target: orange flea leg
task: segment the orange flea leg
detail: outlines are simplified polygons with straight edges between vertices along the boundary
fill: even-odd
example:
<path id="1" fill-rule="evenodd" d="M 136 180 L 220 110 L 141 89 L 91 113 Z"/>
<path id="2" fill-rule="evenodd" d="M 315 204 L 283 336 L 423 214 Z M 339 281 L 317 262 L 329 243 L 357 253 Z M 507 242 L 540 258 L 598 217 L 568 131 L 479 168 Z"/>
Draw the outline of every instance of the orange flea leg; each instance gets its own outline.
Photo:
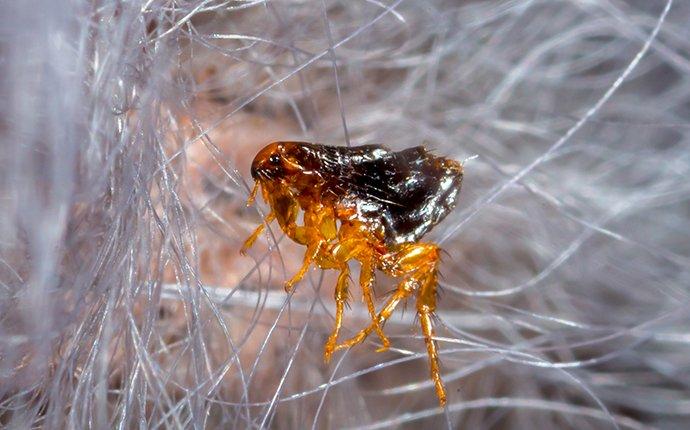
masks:
<path id="1" fill-rule="evenodd" d="M 285 218 L 281 226 L 286 233 L 289 233 L 291 238 L 297 242 L 307 245 L 307 249 L 305 253 L 302 266 L 297 273 L 290 280 L 285 283 L 285 291 L 290 292 L 296 283 L 302 280 L 308 271 L 311 264 L 322 253 L 322 249 L 327 243 L 321 231 L 324 220 L 328 215 L 325 211 L 321 210 L 311 211 L 305 211 L 304 216 L 305 227 L 298 227 L 295 222 L 295 209 L 292 209 L 292 214 Z M 293 207 L 297 207 L 295 202 Z"/>
<path id="2" fill-rule="evenodd" d="M 370 262 L 364 262 L 362 265 L 360 275 L 360 285 L 365 303 L 366 303 L 369 313 L 372 319 L 372 324 L 382 343 L 381 347 L 377 349 L 377 352 L 382 352 L 387 350 L 390 346 L 390 341 L 385 334 L 377 316 L 373 298 L 372 288 L 375 278 L 373 268 Z"/>
<path id="3" fill-rule="evenodd" d="M 256 196 L 259 190 L 260 185 L 260 181 L 255 181 L 255 183 L 249 195 L 246 205 L 248 207 L 252 206 L 255 202 Z"/>
<path id="4" fill-rule="evenodd" d="M 320 240 L 314 241 L 310 241 L 304 256 L 303 264 L 297 273 L 288 281 L 284 284 L 285 291 L 289 293 L 295 285 L 302 280 L 308 271 L 314 259 L 317 255 L 324 242 Z"/>
<path id="5" fill-rule="evenodd" d="M 341 241 L 331 249 L 331 257 L 338 262 L 337 264 L 347 266 L 347 262 L 352 259 L 358 259 L 361 263 L 361 268 L 359 280 L 363 296 L 376 331 L 380 338 L 383 344 L 379 351 L 387 350 L 390 345 L 390 342 L 377 320 L 377 316 L 373 298 L 372 290 L 375 277 L 372 262 L 370 246 L 366 239 L 358 237 L 358 231 L 355 229 L 342 228 L 340 232 Z M 329 356 L 337 349 L 335 343 L 327 348 L 327 352 Z"/>
<path id="6" fill-rule="evenodd" d="M 440 376 L 440 368 L 437 347 L 433 337 L 434 333 L 431 318 L 436 307 L 437 268 L 439 256 L 438 249 L 435 245 L 427 244 L 409 244 L 391 257 L 390 270 L 386 270 L 390 275 L 407 277 L 404 281 L 400 283 L 397 289 L 387 302 L 375 320 L 382 327 L 401 301 L 407 299 L 418 287 L 417 302 L 417 309 L 427 350 L 430 367 L 430 375 L 433 382 L 440 405 L 445 406 L 447 399 L 446 392 Z M 351 347 L 364 341 L 369 334 L 375 330 L 376 324 L 372 323 L 353 337 L 343 343 L 336 346 L 337 350 Z"/>
<path id="7" fill-rule="evenodd" d="M 324 352 L 324 361 L 328 363 L 334 351 L 339 333 L 342 325 L 344 306 L 348 298 L 349 276 L 350 271 L 349 267 L 346 263 L 342 269 L 337 282 L 335 292 L 336 311 L 334 328 L 325 345 Z"/>
<path id="8" fill-rule="evenodd" d="M 249 248 L 250 249 L 263 231 L 266 225 L 275 219 L 275 215 L 272 211 L 264 218 L 264 222 L 257 227 L 253 233 L 247 238 L 240 250 L 240 255 L 246 255 Z"/>
<path id="9" fill-rule="evenodd" d="M 435 340 L 433 339 L 434 333 L 432 322 L 432 316 L 436 309 L 437 287 L 437 276 L 438 250 L 434 249 L 435 260 L 429 262 L 429 269 L 426 273 L 422 281 L 421 286 L 417 293 L 416 304 L 419 319 L 427 350 L 431 378 L 434 384 L 436 393 L 442 408 L 446 405 L 447 398 L 445 388 L 440 376 L 440 368 L 437 347 Z"/>
<path id="10" fill-rule="evenodd" d="M 352 347 L 364 341 L 369 334 L 374 331 L 377 325 L 383 326 L 387 320 L 392 314 L 399 302 L 410 296 L 414 290 L 414 283 L 406 280 L 401 283 L 391 297 L 389 298 L 381 312 L 375 317 L 370 325 L 356 334 L 356 335 L 342 343 L 337 345 L 335 349 L 338 350 Z"/>
<path id="11" fill-rule="evenodd" d="M 430 368 L 430 372 L 431 378 L 434 383 L 437 396 L 442 408 L 446 405 L 447 400 L 445 388 L 440 376 L 440 371 L 438 353 L 436 344 L 433 338 L 434 334 L 431 317 L 433 311 L 429 310 L 418 310 L 420 322 L 425 340 Z M 435 286 L 433 288 L 435 291 Z"/>

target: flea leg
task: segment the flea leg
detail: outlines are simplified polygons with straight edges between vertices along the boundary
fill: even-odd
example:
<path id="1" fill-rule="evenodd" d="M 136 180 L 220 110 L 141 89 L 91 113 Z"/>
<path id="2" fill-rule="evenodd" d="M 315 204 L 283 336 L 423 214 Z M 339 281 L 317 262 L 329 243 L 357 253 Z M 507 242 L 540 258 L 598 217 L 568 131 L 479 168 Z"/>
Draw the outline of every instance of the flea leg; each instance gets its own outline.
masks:
<path id="1" fill-rule="evenodd" d="M 372 324 L 383 345 L 376 352 L 381 352 L 387 350 L 390 345 L 390 341 L 385 334 L 377 316 L 372 292 L 375 276 L 372 265 L 370 261 L 364 261 L 362 263 L 360 275 L 360 285 L 365 303 L 366 303 L 369 313 L 372 319 Z"/>
<path id="2" fill-rule="evenodd" d="M 372 290 L 375 277 L 371 249 L 367 240 L 357 236 L 358 232 L 355 230 L 345 228 L 340 231 L 341 241 L 332 247 L 330 255 L 340 266 L 347 265 L 348 260 L 355 259 L 361 261 L 361 268 L 359 281 L 363 296 L 373 323 L 374 327 L 383 344 L 380 350 L 385 350 L 390 346 L 390 342 L 378 321 L 373 298 Z M 336 349 L 329 349 L 329 355 Z"/>
<path id="3" fill-rule="evenodd" d="M 282 217 L 283 221 L 281 225 L 284 231 L 294 240 L 299 243 L 307 245 L 307 249 L 305 253 L 303 263 L 297 274 L 291 279 L 285 283 L 285 289 L 288 293 L 293 287 L 297 283 L 305 276 L 310 266 L 315 259 L 319 262 L 320 258 L 316 258 L 323 253 L 323 248 L 328 242 L 322 232 L 322 224 L 326 218 L 330 219 L 327 214 L 320 210 L 308 211 L 304 214 L 305 223 L 304 227 L 297 226 L 295 221 L 297 212 L 296 208 L 288 210 L 289 216 Z M 290 204 L 297 205 L 296 201 Z M 336 223 L 332 220 L 333 225 Z M 281 218 L 279 215 L 279 223 Z"/>
<path id="4" fill-rule="evenodd" d="M 440 371 L 439 360 L 436 342 L 433 340 L 434 332 L 432 322 L 432 316 L 436 308 L 437 286 L 437 275 L 436 268 L 437 264 L 433 264 L 426 273 L 420 288 L 417 294 L 416 303 L 418 315 L 426 346 L 430 368 L 430 375 L 435 387 L 436 392 L 439 402 L 442 407 L 446 405 L 446 391 L 440 376 Z"/>
<path id="5" fill-rule="evenodd" d="M 319 252 L 321 247 L 325 242 L 318 240 L 309 244 L 305 253 L 302 265 L 298 272 L 288 281 L 284 284 L 285 291 L 289 293 L 295 285 L 302 280 L 308 271 L 314 259 Z"/>
<path id="6" fill-rule="evenodd" d="M 350 339 L 337 346 L 336 350 L 348 348 L 364 341 L 369 334 L 376 329 L 376 324 L 382 327 L 401 301 L 407 299 L 420 284 L 420 280 L 425 277 L 425 273 L 435 272 L 438 256 L 438 249 L 435 245 L 407 243 L 402 245 L 397 249 L 383 257 L 379 263 L 385 272 L 391 276 L 404 278 L 396 290 L 386 303 L 381 311 L 369 326 L 359 332 Z"/>
<path id="7" fill-rule="evenodd" d="M 255 230 L 247 239 L 244 243 L 240 250 L 240 255 L 246 255 L 248 250 L 255 242 L 263 231 L 266 225 L 275 219 L 275 215 L 272 211 L 264 218 L 264 222 L 258 226 Z"/>
<path id="8" fill-rule="evenodd" d="M 308 245 L 313 238 L 308 237 L 308 232 L 306 228 L 297 225 L 297 219 L 299 212 L 299 205 L 296 199 L 290 193 L 279 189 L 268 191 L 264 197 L 269 204 L 276 215 L 276 219 L 283 232 L 292 240 L 302 245 Z"/>
<path id="9" fill-rule="evenodd" d="M 368 335 L 378 327 L 382 327 L 400 302 L 410 296 L 417 285 L 412 281 L 406 280 L 399 284 L 396 290 L 386 303 L 384 307 L 378 315 L 373 318 L 373 322 L 366 328 L 357 333 L 356 335 L 342 343 L 337 345 L 335 349 L 338 350 L 352 347 L 364 341 Z"/>
<path id="10" fill-rule="evenodd" d="M 342 325 L 344 306 L 348 298 L 349 276 L 350 272 L 349 267 L 346 263 L 341 269 L 341 272 L 338 278 L 335 291 L 336 312 L 335 317 L 335 325 L 333 330 L 326 343 L 324 350 L 324 361 L 329 363 L 332 353 L 334 352 L 338 336 Z"/>
<path id="11" fill-rule="evenodd" d="M 435 387 L 436 393 L 441 407 L 445 406 L 447 400 L 445 388 L 440 376 L 440 371 L 438 353 L 436 343 L 433 338 L 434 334 L 431 316 L 433 312 L 432 308 L 421 304 L 421 298 L 418 296 L 418 314 L 424 337 L 426 346 L 430 368 L 430 375 Z M 435 295 L 436 284 L 428 287 L 433 290 Z"/>
<path id="12" fill-rule="evenodd" d="M 390 316 L 399 302 L 409 297 L 416 288 L 417 292 L 417 310 L 427 350 L 431 376 L 440 405 L 445 406 L 447 399 L 445 389 L 441 379 L 438 353 L 436 343 L 433 338 L 434 334 L 432 322 L 432 316 L 436 308 L 437 284 L 437 270 L 439 258 L 439 250 L 437 246 L 432 244 L 405 244 L 395 252 L 385 258 L 383 262 L 388 274 L 397 277 L 404 277 L 404 281 L 399 286 L 396 291 L 389 299 L 375 321 L 383 325 Z M 376 325 L 372 324 L 347 341 L 336 346 L 336 350 L 353 346 L 361 342 L 375 329 Z"/>
<path id="13" fill-rule="evenodd" d="M 260 183 L 259 181 L 255 181 L 255 183 L 249 195 L 246 205 L 248 207 L 252 206 L 255 202 L 255 199 L 258 192 L 259 191 Z"/>

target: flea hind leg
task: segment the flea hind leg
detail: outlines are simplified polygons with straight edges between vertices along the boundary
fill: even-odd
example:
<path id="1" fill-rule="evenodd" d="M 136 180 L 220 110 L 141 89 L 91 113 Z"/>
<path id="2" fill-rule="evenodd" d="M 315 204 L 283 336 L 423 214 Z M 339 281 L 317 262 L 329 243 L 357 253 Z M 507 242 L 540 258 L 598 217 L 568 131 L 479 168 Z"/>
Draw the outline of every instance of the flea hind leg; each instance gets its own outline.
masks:
<path id="1" fill-rule="evenodd" d="M 341 272 L 338 278 L 335 291 L 334 297 L 336 305 L 335 324 L 334 328 L 325 345 L 324 352 L 324 361 L 328 363 L 335 349 L 339 333 L 342 326 L 344 307 L 348 299 L 348 293 L 350 269 L 348 265 L 344 264 L 341 268 Z"/>
<path id="2" fill-rule="evenodd" d="M 418 315 L 427 350 L 430 369 L 430 375 L 435 387 L 435 390 L 441 406 L 445 406 L 446 402 L 446 393 L 445 388 L 440 376 L 440 367 L 437 346 L 435 340 L 433 339 L 434 333 L 432 322 L 432 317 L 436 308 L 437 286 L 437 277 L 436 268 L 434 267 L 433 271 L 428 273 L 417 293 L 416 303 Z"/>
<path id="3" fill-rule="evenodd" d="M 361 263 L 361 268 L 359 282 L 362 290 L 362 294 L 372 320 L 372 330 L 375 330 L 380 338 L 382 343 L 381 351 L 389 348 L 390 342 L 378 321 L 372 292 L 374 280 L 375 279 L 373 261 L 370 247 L 367 241 L 355 236 L 355 237 L 343 240 L 332 248 L 332 258 L 341 266 L 341 270 L 346 270 L 349 275 L 349 269 L 343 269 L 342 266 L 347 266 L 347 262 L 352 259 L 358 259 Z M 331 338 L 327 345 L 325 354 L 326 362 L 334 351 L 341 348 L 336 345 L 337 335 L 331 344 Z M 343 234 L 346 238 L 348 234 L 346 230 Z"/>
<path id="4" fill-rule="evenodd" d="M 375 320 L 379 326 L 383 326 L 400 302 L 407 299 L 413 292 L 417 291 L 417 310 L 427 350 L 430 367 L 430 373 L 439 401 L 442 406 L 446 404 L 446 392 L 440 377 L 440 370 L 437 347 L 433 338 L 434 334 L 432 322 L 432 317 L 436 307 L 437 283 L 437 272 L 439 257 L 439 250 L 437 246 L 432 244 L 406 244 L 387 257 L 384 266 L 389 275 L 404 278 L 382 309 Z M 348 348 L 364 341 L 369 334 L 376 329 L 376 324 L 372 323 L 349 340 L 337 345 L 336 349 Z"/>
<path id="5" fill-rule="evenodd" d="M 438 259 L 438 249 L 435 245 L 407 243 L 402 245 L 397 249 L 383 257 L 380 265 L 388 275 L 403 278 L 394 292 L 389 298 L 382 309 L 372 323 L 367 327 L 348 340 L 339 345 L 336 349 L 348 348 L 364 341 L 369 334 L 376 329 L 376 324 L 383 326 L 400 302 L 407 299 L 418 287 L 422 278 L 424 278 L 426 273 L 435 272 Z"/>
<path id="6" fill-rule="evenodd" d="M 390 345 L 390 341 L 385 334 L 378 318 L 373 299 L 373 286 L 375 279 L 374 272 L 371 261 L 364 261 L 362 263 L 360 275 L 360 285 L 365 303 L 366 303 L 374 328 L 382 343 L 382 345 L 376 352 L 381 352 L 387 350 Z"/>
<path id="7" fill-rule="evenodd" d="M 360 284 L 363 292 L 363 296 L 373 321 L 376 321 L 376 312 L 371 291 L 374 280 L 374 274 L 368 247 L 366 241 L 355 238 L 345 240 L 336 244 L 324 255 L 320 255 L 319 265 L 323 268 L 337 268 L 341 270 L 336 287 L 335 296 L 336 307 L 335 326 L 324 348 L 324 359 L 327 363 L 336 349 L 338 337 L 342 324 L 344 305 L 347 301 L 350 271 L 348 261 L 359 256 L 362 260 L 362 268 L 360 274 Z M 385 348 L 389 346 L 390 342 L 377 323 L 375 327 Z"/>
<path id="8" fill-rule="evenodd" d="M 405 280 L 399 284 L 396 290 L 386 303 L 381 311 L 373 318 L 373 322 L 367 327 L 359 332 L 351 338 L 336 346 L 336 350 L 349 348 L 364 341 L 368 335 L 378 327 L 382 327 L 391 315 L 397 306 L 401 301 L 406 299 L 414 292 L 416 285 L 413 281 Z"/>

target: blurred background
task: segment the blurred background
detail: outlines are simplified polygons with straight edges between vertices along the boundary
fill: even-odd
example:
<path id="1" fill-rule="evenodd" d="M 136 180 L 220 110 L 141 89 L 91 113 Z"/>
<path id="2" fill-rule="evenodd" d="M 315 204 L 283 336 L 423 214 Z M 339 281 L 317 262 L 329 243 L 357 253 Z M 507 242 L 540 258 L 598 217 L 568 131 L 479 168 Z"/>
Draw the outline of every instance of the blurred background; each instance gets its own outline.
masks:
<path id="1" fill-rule="evenodd" d="M 690 181 L 690 3 L 684 0 L 430 1 L 398 0 L 254 0 L 40 1 L 4 2 L 0 16 L 0 424 L 9 428 L 419 428 L 517 429 L 532 428 L 686 428 L 690 413 Z M 426 237 L 445 249 L 436 330 L 449 403 L 441 410 L 428 377 L 426 353 L 412 304 L 398 310 L 386 327 L 394 347 L 380 354 L 376 337 L 323 363 L 321 350 L 334 322 L 334 274 L 315 270 L 288 296 L 281 285 L 298 268 L 304 251 L 273 225 L 245 258 L 238 248 L 259 222 L 267 206 L 247 208 L 250 163 L 257 150 L 270 141 L 291 139 L 340 145 L 383 144 L 395 150 L 423 144 L 438 154 L 465 161 L 465 180 L 458 207 Z M 342 335 L 349 336 L 368 323 L 367 311 L 355 286 Z M 380 276 L 376 293 L 380 305 L 394 284 Z"/>

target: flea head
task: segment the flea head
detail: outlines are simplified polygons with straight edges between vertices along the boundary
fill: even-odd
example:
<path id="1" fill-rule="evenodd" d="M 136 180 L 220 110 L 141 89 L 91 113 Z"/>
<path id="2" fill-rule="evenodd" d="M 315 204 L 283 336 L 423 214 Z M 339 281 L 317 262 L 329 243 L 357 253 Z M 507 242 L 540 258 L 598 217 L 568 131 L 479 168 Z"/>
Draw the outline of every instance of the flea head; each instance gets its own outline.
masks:
<path id="1" fill-rule="evenodd" d="M 318 161 L 313 153 L 313 149 L 309 144 L 301 142 L 284 142 L 274 142 L 261 149 L 255 157 L 252 164 L 251 170 L 251 174 L 254 179 L 260 181 L 270 181 L 293 182 L 304 176 L 314 172 L 318 169 Z"/>

